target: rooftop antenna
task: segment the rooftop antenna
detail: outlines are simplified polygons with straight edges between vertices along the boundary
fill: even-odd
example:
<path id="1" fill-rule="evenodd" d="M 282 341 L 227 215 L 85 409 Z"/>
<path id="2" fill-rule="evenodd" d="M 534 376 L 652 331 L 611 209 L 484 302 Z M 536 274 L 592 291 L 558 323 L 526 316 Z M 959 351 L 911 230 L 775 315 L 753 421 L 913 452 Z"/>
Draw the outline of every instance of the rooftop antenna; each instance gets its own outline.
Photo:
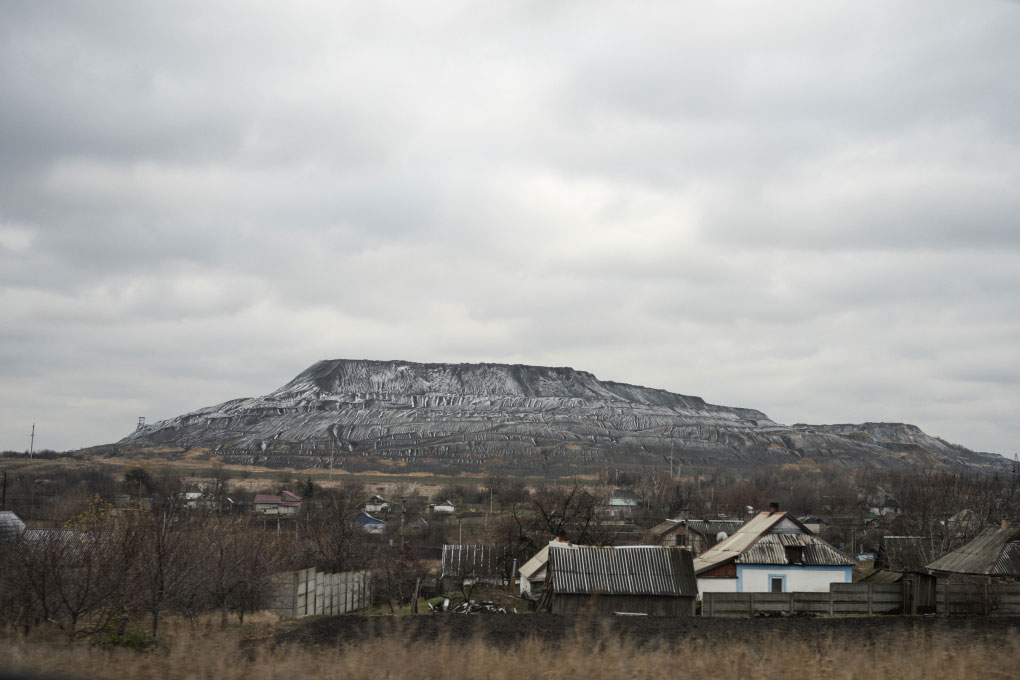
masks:
<path id="1" fill-rule="evenodd" d="M 136 427 L 136 431 L 141 430 L 145 427 L 145 416 L 139 416 L 138 418 L 138 422 Z"/>
<path id="2" fill-rule="evenodd" d="M 36 425 L 33 422 L 30 438 L 30 459 L 34 458 L 33 457 L 34 451 L 34 445 L 35 429 Z"/>

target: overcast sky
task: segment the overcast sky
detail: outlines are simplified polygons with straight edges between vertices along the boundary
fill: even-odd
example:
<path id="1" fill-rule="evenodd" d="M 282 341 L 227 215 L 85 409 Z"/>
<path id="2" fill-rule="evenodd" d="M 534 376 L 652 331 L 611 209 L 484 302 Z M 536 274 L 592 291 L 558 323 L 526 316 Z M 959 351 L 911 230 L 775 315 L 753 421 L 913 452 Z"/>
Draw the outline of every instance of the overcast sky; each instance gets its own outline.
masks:
<path id="1" fill-rule="evenodd" d="M 26 450 L 34 422 L 37 448 L 67 449 L 115 441 L 131 432 L 139 415 L 154 421 L 233 398 L 268 393 L 320 358 L 362 358 L 573 366 L 606 379 L 668 389 L 725 405 L 758 408 L 780 423 L 903 421 L 970 448 L 1011 455 L 1020 445 L 1020 2 L 1001 1 L 569 2 L 256 2 L 0 1 L 0 449 Z"/>

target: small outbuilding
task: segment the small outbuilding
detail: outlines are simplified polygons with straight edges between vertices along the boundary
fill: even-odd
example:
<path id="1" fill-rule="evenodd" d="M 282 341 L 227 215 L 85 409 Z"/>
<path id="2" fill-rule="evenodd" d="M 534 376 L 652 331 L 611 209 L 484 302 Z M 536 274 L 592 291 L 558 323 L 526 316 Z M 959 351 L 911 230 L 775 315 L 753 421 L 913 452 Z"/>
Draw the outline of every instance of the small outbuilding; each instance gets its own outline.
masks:
<path id="1" fill-rule="evenodd" d="M 985 529 L 970 542 L 928 564 L 927 568 L 932 572 L 949 576 L 958 575 L 993 577 L 1009 580 L 1020 580 L 1020 527 L 1013 525 L 1004 518 L 999 526 Z"/>
<path id="2" fill-rule="evenodd" d="M 579 546 L 561 547 L 553 543 L 548 546 L 548 569 L 545 586 L 539 608 L 558 614 L 579 614 L 591 611 L 603 615 L 638 615 L 672 617 L 693 616 L 698 591 L 691 552 L 685 549 L 654 546 L 602 547 Z"/>

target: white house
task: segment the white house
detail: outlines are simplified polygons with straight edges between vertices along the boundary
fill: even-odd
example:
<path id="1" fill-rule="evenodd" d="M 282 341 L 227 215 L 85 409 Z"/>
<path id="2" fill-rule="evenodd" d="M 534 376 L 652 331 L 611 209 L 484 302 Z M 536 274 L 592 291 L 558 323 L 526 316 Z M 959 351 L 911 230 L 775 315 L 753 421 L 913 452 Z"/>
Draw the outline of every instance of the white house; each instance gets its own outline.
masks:
<path id="1" fill-rule="evenodd" d="M 443 502 L 431 505 L 432 512 L 436 514 L 453 514 L 456 509 L 454 505 L 451 501 L 447 500 Z"/>
<path id="2" fill-rule="evenodd" d="M 771 511 L 759 513 L 727 538 L 696 557 L 693 562 L 700 592 L 827 592 L 831 583 L 851 583 L 853 560 L 808 530 L 798 519 L 774 507 Z"/>
<path id="3" fill-rule="evenodd" d="M 256 514 L 269 515 L 295 515 L 300 511 L 302 498 L 288 491 L 282 491 L 279 495 L 269 494 L 256 494 L 254 501 L 254 509 Z"/>
<path id="4" fill-rule="evenodd" d="M 390 508 L 390 503 L 378 495 L 375 495 L 365 503 L 364 511 L 367 513 L 388 512 Z"/>

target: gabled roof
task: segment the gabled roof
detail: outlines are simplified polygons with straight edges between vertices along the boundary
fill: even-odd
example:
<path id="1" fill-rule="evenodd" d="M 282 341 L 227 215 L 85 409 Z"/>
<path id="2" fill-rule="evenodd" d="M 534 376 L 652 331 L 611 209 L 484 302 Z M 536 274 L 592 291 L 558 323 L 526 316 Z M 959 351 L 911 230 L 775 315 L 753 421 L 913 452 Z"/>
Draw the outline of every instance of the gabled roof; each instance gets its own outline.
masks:
<path id="1" fill-rule="evenodd" d="M 730 562 L 738 562 L 744 564 L 769 564 L 784 565 L 789 563 L 785 550 L 786 546 L 802 548 L 802 563 L 814 566 L 848 566 L 853 564 L 852 560 L 812 533 L 798 520 L 787 512 L 761 512 L 739 528 L 731 535 L 694 559 L 695 572 L 699 574 Z M 777 530 L 785 520 L 790 528 L 786 530 Z"/>
<path id="2" fill-rule="evenodd" d="M 986 529 L 970 542 L 927 565 L 928 570 L 954 573 L 979 575 L 1020 577 L 1020 528 L 1006 523 L 1002 526 Z"/>
<path id="3" fill-rule="evenodd" d="M 267 494 L 256 494 L 254 499 L 254 503 L 259 504 L 278 504 L 283 501 L 279 495 Z"/>
<path id="4" fill-rule="evenodd" d="M 361 512 L 357 517 L 356 515 L 354 522 L 358 524 L 367 525 L 386 525 L 385 521 L 377 519 L 366 512 Z"/>
<path id="5" fill-rule="evenodd" d="M 644 538 L 646 540 L 656 540 L 661 538 L 674 530 L 685 527 L 686 520 L 679 518 L 677 519 L 667 519 L 655 525 L 646 531 Z"/>
<path id="6" fill-rule="evenodd" d="M 781 533 L 773 533 L 764 535 L 734 560 L 739 564 L 789 565 L 787 547 L 800 548 L 800 560 L 796 563 L 808 566 L 851 566 L 855 563 L 851 559 L 817 536 L 809 534 Z"/>
<path id="7" fill-rule="evenodd" d="M 549 558 L 549 551 L 551 546 L 568 549 L 576 549 L 578 546 L 557 539 L 552 541 L 541 549 L 518 569 L 521 576 L 529 580 L 540 580 L 545 578 L 545 571 L 547 567 Z"/>
<path id="8" fill-rule="evenodd" d="M 671 532 L 684 527 L 714 541 L 716 536 L 721 532 L 729 535 L 738 530 L 743 523 L 739 520 L 710 520 L 675 518 L 665 520 L 646 531 L 643 540 L 647 541 L 658 541 Z"/>
<path id="9" fill-rule="evenodd" d="M 698 591 L 690 550 L 652 546 L 634 546 L 628 549 L 608 547 L 577 547 L 573 549 L 558 548 L 554 545 L 549 548 L 549 564 L 553 593 L 560 594 L 641 595 L 670 596 L 696 596 Z"/>
<path id="10" fill-rule="evenodd" d="M 707 520 L 695 519 L 689 519 L 687 528 L 713 540 L 720 532 L 724 532 L 729 536 L 736 532 L 744 523 L 740 520 L 718 519 Z"/>

